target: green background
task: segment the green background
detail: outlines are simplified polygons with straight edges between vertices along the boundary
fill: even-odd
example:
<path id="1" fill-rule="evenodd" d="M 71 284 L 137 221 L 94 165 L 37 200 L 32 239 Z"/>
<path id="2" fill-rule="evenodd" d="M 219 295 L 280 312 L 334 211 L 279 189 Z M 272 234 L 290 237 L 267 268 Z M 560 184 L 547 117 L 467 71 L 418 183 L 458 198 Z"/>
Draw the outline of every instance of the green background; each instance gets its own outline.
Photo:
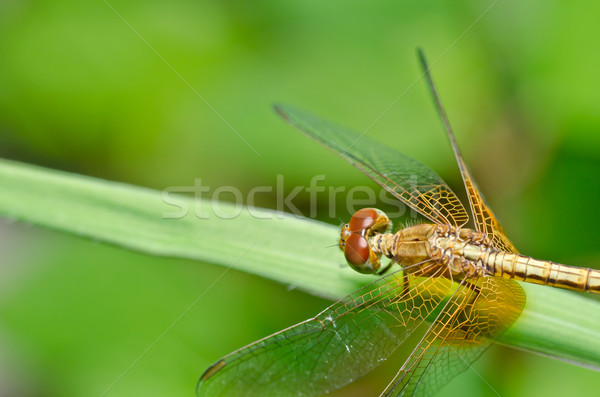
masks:
<path id="1" fill-rule="evenodd" d="M 257 205 L 277 209 L 276 185 L 279 175 L 286 195 L 297 186 L 308 186 L 315 175 L 325 175 L 325 187 L 375 186 L 353 168 L 282 122 L 271 109 L 273 102 L 289 102 L 355 129 L 429 164 L 458 192 L 461 182 L 447 142 L 417 66 L 415 48 L 424 48 L 463 153 L 479 184 L 516 246 L 526 254 L 567 264 L 593 267 L 598 263 L 600 175 L 600 56 L 596 48 L 600 30 L 596 23 L 600 10 L 596 3 L 521 2 L 345 1 L 316 2 L 121 1 L 45 2 L 4 1 L 0 6 L 0 157 L 158 189 L 192 185 L 197 178 L 213 192 L 221 186 L 234 186 L 245 198 L 255 186 L 272 186 L 274 192 L 257 194 Z M 148 396 L 193 395 L 196 379 L 210 363 L 236 348 L 316 314 L 330 302 L 251 276 L 208 264 L 148 256 L 22 224 L 0 222 L 0 393 L 18 396 Z M 502 347 L 494 347 L 468 371 L 449 385 L 441 394 L 452 395 L 459 389 L 467 395 L 579 395 L 600 388 L 600 376 L 594 371 Z M 399 363 L 390 362 L 339 395 L 377 395 Z M 342 194 L 334 204 L 321 193 L 316 218 L 336 225 L 349 216 Z M 303 214 L 311 215 L 310 196 L 304 191 L 293 202 Z M 179 316 L 199 297 L 198 302 L 178 321 Z"/>

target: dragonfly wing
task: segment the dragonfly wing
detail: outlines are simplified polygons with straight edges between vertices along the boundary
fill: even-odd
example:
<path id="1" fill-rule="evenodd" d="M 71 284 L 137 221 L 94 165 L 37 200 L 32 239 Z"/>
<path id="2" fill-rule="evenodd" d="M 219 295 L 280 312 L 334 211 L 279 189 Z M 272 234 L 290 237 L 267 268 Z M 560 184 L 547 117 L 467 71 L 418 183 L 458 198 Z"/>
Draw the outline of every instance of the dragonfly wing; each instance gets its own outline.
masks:
<path id="1" fill-rule="evenodd" d="M 458 198 L 447 185 L 435 172 L 425 165 L 382 144 L 371 140 L 364 136 L 346 128 L 336 125 L 304 111 L 285 105 L 279 105 L 274 108 L 288 122 L 336 153 L 356 167 L 404 203 L 435 223 L 459 227 L 468 222 L 468 214 Z"/>
<path id="2" fill-rule="evenodd" d="M 206 371 L 199 381 L 197 391 L 198 396 L 308 396 L 319 395 L 338 388 L 367 373 L 388 357 L 424 320 L 450 292 L 453 283 L 443 278 L 415 278 L 411 276 L 403 277 L 399 271 L 382 278 L 339 301 L 315 317 L 251 344 L 221 359 Z"/>
<path id="3" fill-rule="evenodd" d="M 455 153 L 467 191 L 476 229 L 486 234 L 491 241 L 493 246 L 502 251 L 518 253 L 516 249 L 505 233 L 501 225 L 493 213 L 485 203 L 483 197 L 475 183 L 471 177 L 467 168 L 459 152 L 455 150 Z"/>
<path id="4" fill-rule="evenodd" d="M 466 279 L 445 306 L 422 340 L 382 395 L 387 396 L 432 396 L 457 375 L 469 367 L 519 316 L 525 303 L 525 295 L 520 285 L 513 280 L 491 277 L 480 278 L 477 285 Z"/>
<path id="5" fill-rule="evenodd" d="M 436 89 L 423 53 L 419 50 L 419 56 L 426 79 L 437 109 L 449 137 L 453 151 L 465 185 L 476 229 L 481 232 L 485 233 L 491 240 L 493 245 L 498 249 L 509 252 L 518 252 L 514 246 L 506 236 L 504 230 L 495 216 L 486 204 L 463 159 L 448 119 Z"/>
<path id="6" fill-rule="evenodd" d="M 457 162 L 465 185 L 476 229 L 481 232 L 485 233 L 490 239 L 493 246 L 500 250 L 508 252 L 512 252 L 517 253 L 516 249 L 506 235 L 503 228 L 491 210 L 485 203 L 484 199 L 470 173 L 463 159 L 453 135 L 452 130 L 449 129 L 448 131 L 455 156 Z"/>

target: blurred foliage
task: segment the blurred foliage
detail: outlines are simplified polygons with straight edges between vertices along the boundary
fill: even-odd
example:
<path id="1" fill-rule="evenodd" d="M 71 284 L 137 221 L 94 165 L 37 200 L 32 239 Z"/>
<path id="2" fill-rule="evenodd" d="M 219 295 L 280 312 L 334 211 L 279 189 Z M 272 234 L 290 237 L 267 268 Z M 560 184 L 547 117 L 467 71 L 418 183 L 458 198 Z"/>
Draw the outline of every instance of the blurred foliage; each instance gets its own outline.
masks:
<path id="1" fill-rule="evenodd" d="M 0 157 L 156 188 L 193 185 L 195 178 L 213 189 L 233 185 L 245 196 L 256 186 L 276 186 L 278 174 L 283 176 L 282 192 L 291 193 L 295 186 L 307 186 L 314 175 L 325 175 L 325 187 L 366 185 L 368 181 L 357 171 L 283 123 L 270 109 L 275 100 L 292 103 L 372 136 L 431 165 L 456 190 L 461 188 L 458 172 L 418 69 L 414 48 L 422 46 L 433 66 L 433 73 L 464 154 L 484 193 L 518 248 L 527 254 L 568 264 L 594 267 L 599 261 L 599 230 L 600 118 L 600 54 L 594 50 L 600 31 L 596 21 L 600 6 L 594 2 L 482 2 L 386 1 L 371 3 L 352 1 L 248 2 L 226 1 L 58 1 L 50 2 L 6 0 L 0 4 Z M 6 395 L 37 396 L 100 395 L 114 383 L 105 395 L 191 395 L 197 378 L 208 364 L 237 347 L 311 316 L 329 303 L 232 270 L 213 285 L 224 269 L 203 264 L 149 257 L 27 226 L 5 223 L 1 225 L 0 351 L 0 391 Z M 468 395 L 583 394 L 600 386 L 597 372 L 497 347 L 475 365 L 476 370 L 462 375 L 444 391 L 449 395 L 459 388 Z M 372 395 L 382 388 L 393 364 L 344 391 L 344 395 Z M 335 224 L 349 216 L 340 193 L 334 217 L 330 216 L 328 196 L 320 194 L 317 217 Z M 277 208 L 276 188 L 256 196 L 261 206 Z M 157 344 L 151 345 L 200 294 L 202 298 Z M 310 215 L 310 196 L 304 191 L 294 202 L 303 213 Z"/>

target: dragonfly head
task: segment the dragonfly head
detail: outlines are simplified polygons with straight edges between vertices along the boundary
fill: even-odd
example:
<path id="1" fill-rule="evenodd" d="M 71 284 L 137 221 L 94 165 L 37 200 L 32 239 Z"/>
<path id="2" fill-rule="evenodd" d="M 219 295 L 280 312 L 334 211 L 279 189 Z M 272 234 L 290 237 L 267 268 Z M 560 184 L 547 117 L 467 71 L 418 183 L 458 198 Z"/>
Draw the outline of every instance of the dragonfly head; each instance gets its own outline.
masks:
<path id="1" fill-rule="evenodd" d="M 376 234 L 384 233 L 391 227 L 391 223 L 387 215 L 378 209 L 370 208 L 365 208 L 356 212 L 351 218 L 349 222 L 342 227 L 339 243 L 339 247 L 343 251 L 348 264 L 356 271 L 362 273 L 377 273 L 381 266 L 380 261 L 380 255 L 375 254 L 371 249 L 369 243 L 369 238 Z"/>

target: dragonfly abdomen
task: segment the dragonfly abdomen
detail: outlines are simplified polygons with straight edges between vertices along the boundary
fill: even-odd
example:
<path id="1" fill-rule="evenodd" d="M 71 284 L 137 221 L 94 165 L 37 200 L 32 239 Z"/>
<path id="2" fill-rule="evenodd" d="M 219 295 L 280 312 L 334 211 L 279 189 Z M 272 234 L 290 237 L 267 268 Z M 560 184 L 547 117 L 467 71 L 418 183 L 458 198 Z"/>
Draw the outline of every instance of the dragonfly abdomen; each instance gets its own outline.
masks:
<path id="1" fill-rule="evenodd" d="M 600 270 L 568 266 L 548 261 L 538 260 L 528 256 L 501 250 L 491 244 L 490 240 L 485 234 L 466 228 L 456 228 L 445 225 L 427 224 L 419 224 L 402 229 L 394 234 L 390 233 L 367 232 L 363 233 L 369 237 L 367 243 L 370 251 L 377 259 L 383 255 L 402 265 L 406 272 L 423 275 L 434 274 L 444 277 L 460 279 L 464 277 L 471 278 L 486 276 L 495 276 L 565 289 L 600 293 Z"/>
<path id="2" fill-rule="evenodd" d="M 568 266 L 548 261 L 539 260 L 519 254 L 495 250 L 483 254 L 481 258 L 482 262 L 488 273 L 505 278 L 509 278 L 536 284 L 547 285 L 560 288 L 581 291 L 600 292 L 600 271 L 592 269 L 586 268 Z"/>

